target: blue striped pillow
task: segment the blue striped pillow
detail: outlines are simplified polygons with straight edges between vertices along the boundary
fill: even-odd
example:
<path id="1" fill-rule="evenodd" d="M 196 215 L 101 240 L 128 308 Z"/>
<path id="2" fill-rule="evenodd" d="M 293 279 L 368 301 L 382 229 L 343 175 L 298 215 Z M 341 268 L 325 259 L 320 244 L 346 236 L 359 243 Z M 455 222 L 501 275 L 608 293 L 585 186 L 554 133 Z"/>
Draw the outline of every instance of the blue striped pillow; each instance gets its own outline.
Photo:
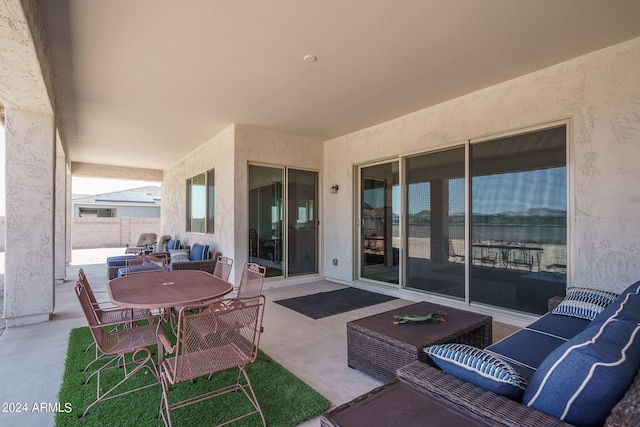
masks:
<path id="1" fill-rule="evenodd" d="M 175 250 L 171 250 L 169 251 L 170 255 L 170 259 L 171 263 L 189 261 L 189 259 L 188 250 L 184 249 L 179 249 Z"/>
<path id="2" fill-rule="evenodd" d="M 606 291 L 587 288 L 574 287 L 567 289 L 566 297 L 557 307 L 552 310 L 553 314 L 567 315 L 592 320 L 610 304 L 618 298 L 618 294 Z"/>
<path id="3" fill-rule="evenodd" d="M 602 322 L 592 323 L 582 332 L 552 352 L 542 363 L 534 375 L 524 395 L 523 402 L 533 408 L 577 426 L 586 427 L 602 425 L 615 405 L 623 396 L 640 367 L 640 295 L 631 293 L 624 296 L 617 309 L 611 316 Z"/>
<path id="4" fill-rule="evenodd" d="M 527 381 L 507 362 L 483 350 L 464 344 L 442 344 L 428 347 L 423 351 L 444 371 L 456 377 L 498 394 L 503 395 L 517 401 L 520 400 L 527 386 Z"/>

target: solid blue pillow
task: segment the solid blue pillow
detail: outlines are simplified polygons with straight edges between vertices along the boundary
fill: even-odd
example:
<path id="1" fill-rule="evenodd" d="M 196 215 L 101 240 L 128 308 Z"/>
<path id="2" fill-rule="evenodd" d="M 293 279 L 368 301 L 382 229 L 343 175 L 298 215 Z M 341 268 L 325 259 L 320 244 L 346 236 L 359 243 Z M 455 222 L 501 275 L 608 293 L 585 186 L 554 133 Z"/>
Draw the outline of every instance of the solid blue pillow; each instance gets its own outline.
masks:
<path id="1" fill-rule="evenodd" d="M 480 349 L 464 344 L 441 344 L 431 346 L 424 349 L 425 353 L 445 372 L 458 378 L 474 384 L 484 389 L 507 397 L 519 402 L 527 386 L 526 380 L 510 365 L 505 361 Z"/>
<path id="2" fill-rule="evenodd" d="M 615 405 L 624 395 L 640 367 L 640 295 L 628 292 L 616 311 L 603 322 L 589 325 L 585 330 L 552 352 L 543 362 L 533 376 L 523 398 L 523 403 L 533 408 L 580 427 L 602 426 Z"/>
<path id="3" fill-rule="evenodd" d="M 169 251 L 174 250 L 176 250 L 180 248 L 180 240 L 176 239 L 170 239 L 167 243 L 166 249 Z"/>
<path id="4" fill-rule="evenodd" d="M 631 285 L 621 293 L 617 300 L 612 303 L 608 306 L 598 315 L 592 321 L 590 326 L 603 323 L 609 318 L 615 314 L 619 309 L 621 304 L 628 299 L 629 295 L 640 295 L 640 280 Z"/>
<path id="5" fill-rule="evenodd" d="M 194 261 L 198 261 L 208 259 L 209 255 L 209 246 L 200 244 L 194 244 L 191 248 L 189 255 L 189 260 Z"/>

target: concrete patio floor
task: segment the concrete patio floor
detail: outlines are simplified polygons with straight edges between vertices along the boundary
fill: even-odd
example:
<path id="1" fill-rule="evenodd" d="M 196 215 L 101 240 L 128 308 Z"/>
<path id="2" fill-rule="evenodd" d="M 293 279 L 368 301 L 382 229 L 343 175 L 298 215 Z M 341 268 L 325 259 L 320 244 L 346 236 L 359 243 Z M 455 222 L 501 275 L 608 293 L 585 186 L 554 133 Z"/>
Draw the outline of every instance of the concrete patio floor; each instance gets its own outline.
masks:
<path id="1" fill-rule="evenodd" d="M 70 329 L 87 325 L 73 291 L 78 269 L 82 267 L 95 291 L 105 290 L 108 281 L 105 262 L 107 257 L 122 254 L 122 248 L 100 249 L 73 250 L 71 265 L 67 266 L 67 279 L 64 283 L 56 285 L 55 312 L 50 322 L 6 329 L 0 339 L 0 425 L 41 426 L 54 425 L 54 414 L 50 412 L 32 412 L 33 404 L 56 404 L 63 372 Z M 343 288 L 344 285 L 322 280 L 318 280 L 310 283 L 286 286 L 273 282 L 266 282 L 264 288 L 267 304 L 265 309 L 264 330 L 260 347 L 277 361 L 330 400 L 336 406 L 367 392 L 381 383 L 365 374 L 347 367 L 346 322 L 413 303 L 413 301 L 399 299 L 321 319 L 313 320 L 272 302 L 276 300 Z M 494 341 L 518 328 L 494 321 Z M 21 408 L 26 402 L 27 412 L 15 412 L 13 404 L 20 404 Z M 321 425 L 317 418 L 302 424 L 306 427 Z"/>

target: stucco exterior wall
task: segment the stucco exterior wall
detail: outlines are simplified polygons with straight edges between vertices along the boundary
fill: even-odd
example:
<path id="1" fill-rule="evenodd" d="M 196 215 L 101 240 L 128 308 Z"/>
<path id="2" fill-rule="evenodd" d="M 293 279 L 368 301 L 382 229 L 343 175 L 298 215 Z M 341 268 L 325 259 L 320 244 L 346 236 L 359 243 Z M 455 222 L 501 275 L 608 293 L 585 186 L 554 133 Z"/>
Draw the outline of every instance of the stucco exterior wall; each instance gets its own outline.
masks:
<path id="1" fill-rule="evenodd" d="M 196 243 L 206 244 L 225 255 L 234 254 L 234 241 L 233 237 L 234 223 L 233 209 L 235 184 L 234 179 L 234 126 L 232 125 L 203 144 L 169 169 L 164 171 L 164 178 L 162 188 L 162 201 L 161 222 L 162 234 L 168 234 L 176 237 L 181 240 L 182 244 L 189 245 Z M 186 232 L 186 180 L 210 169 L 215 169 L 215 210 L 214 233 L 210 234 Z"/>
<path id="2" fill-rule="evenodd" d="M 252 126 L 236 124 L 227 128 L 164 172 L 164 179 L 162 187 L 162 213 L 161 217 L 163 234 L 175 235 L 186 244 L 205 243 L 223 254 L 234 258 L 234 270 L 231 277 L 232 281 L 241 274 L 242 267 L 247 258 L 247 228 L 248 218 L 247 179 L 248 163 L 253 162 L 278 166 L 287 166 L 320 171 L 322 164 L 322 142 L 290 135 L 275 131 Z M 215 219 L 214 234 L 190 233 L 185 232 L 186 204 L 186 179 L 213 168 L 215 171 Z"/>
<path id="3" fill-rule="evenodd" d="M 245 125 L 236 125 L 236 135 L 235 148 L 236 152 L 235 173 L 235 189 L 234 194 L 236 230 L 235 239 L 236 247 L 233 259 L 242 261 L 234 263 L 236 274 L 240 274 L 242 265 L 247 259 L 248 249 L 248 168 L 249 163 L 297 168 L 319 172 L 322 167 L 323 151 L 322 142 L 312 139 L 295 136 L 268 129 Z M 323 187 L 321 173 L 320 175 L 318 201 L 321 197 Z M 227 237 L 233 239 L 235 236 L 231 235 Z"/>
<path id="4" fill-rule="evenodd" d="M 444 103 L 324 143 L 324 181 L 341 185 L 339 194 L 323 194 L 323 240 L 331 243 L 323 247 L 324 273 L 327 278 L 350 282 L 353 278 L 354 219 L 353 204 L 353 165 L 458 144 L 465 141 L 554 121 L 570 119 L 569 192 L 568 220 L 572 232 L 569 237 L 569 286 L 582 286 L 619 291 L 640 278 L 640 244 L 637 239 L 640 228 L 640 200 L 636 188 L 640 177 L 640 39 L 634 39 Z M 339 258 L 338 267 L 331 264 L 332 258 Z"/>

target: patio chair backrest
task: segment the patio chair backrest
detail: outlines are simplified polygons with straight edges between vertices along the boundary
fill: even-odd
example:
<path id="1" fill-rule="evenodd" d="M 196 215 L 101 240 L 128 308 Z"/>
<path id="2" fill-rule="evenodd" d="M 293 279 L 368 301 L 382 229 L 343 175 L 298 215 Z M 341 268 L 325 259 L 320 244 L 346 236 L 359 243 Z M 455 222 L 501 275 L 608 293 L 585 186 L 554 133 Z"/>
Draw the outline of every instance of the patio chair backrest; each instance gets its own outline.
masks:
<path id="1" fill-rule="evenodd" d="M 266 272 L 266 267 L 253 263 L 245 263 L 240 283 L 238 288 L 237 297 L 240 298 L 255 298 L 261 295 L 264 279 Z"/>
<path id="2" fill-rule="evenodd" d="M 222 279 L 223 280 L 228 281 L 231 271 L 233 260 L 227 257 L 222 256 L 218 256 L 215 266 L 214 270 L 213 275 Z"/>
<path id="3" fill-rule="evenodd" d="M 173 365 L 173 384 L 235 367 L 243 367 L 257 358 L 265 298 L 261 297 L 247 300 L 237 299 L 229 299 L 215 303 L 200 310 L 195 310 L 191 307 L 182 309 L 179 313 L 176 337 L 177 347 L 176 356 L 170 361 Z M 162 364 L 162 352 L 159 352 L 159 364 Z"/>
<path id="4" fill-rule="evenodd" d="M 143 247 L 149 245 L 153 245 L 156 241 L 157 237 L 157 233 L 141 233 L 138 240 L 136 244 L 137 247 Z"/>
<path id="5" fill-rule="evenodd" d="M 77 286 L 81 286 L 86 292 L 90 302 L 93 312 L 95 313 L 96 319 L 100 319 L 102 311 L 97 301 L 94 293 L 82 268 L 80 268 L 78 274 L 78 279 Z"/>
<path id="6" fill-rule="evenodd" d="M 84 315 L 89 325 L 89 327 L 95 342 L 98 349 L 104 353 L 108 353 L 103 349 L 103 344 L 106 334 L 100 326 L 99 319 L 95 311 L 96 305 L 91 302 L 91 298 L 88 290 L 79 280 L 75 288 L 76 294 L 81 306 Z"/>

